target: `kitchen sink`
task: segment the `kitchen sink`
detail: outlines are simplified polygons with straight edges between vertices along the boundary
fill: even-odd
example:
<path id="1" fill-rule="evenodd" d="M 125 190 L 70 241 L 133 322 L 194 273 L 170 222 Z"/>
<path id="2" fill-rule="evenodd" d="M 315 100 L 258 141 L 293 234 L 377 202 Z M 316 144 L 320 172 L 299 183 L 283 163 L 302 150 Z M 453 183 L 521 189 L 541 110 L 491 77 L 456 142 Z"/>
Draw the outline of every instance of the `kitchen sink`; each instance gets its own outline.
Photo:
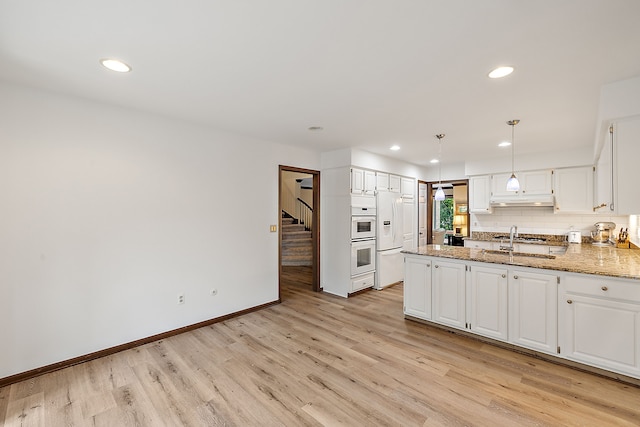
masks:
<path id="1" fill-rule="evenodd" d="M 510 256 L 508 255 L 523 257 L 530 257 L 548 259 L 555 259 L 556 257 L 555 255 L 543 254 L 536 253 L 516 252 L 511 252 L 504 250 L 483 250 L 483 253 L 490 254 L 501 255 L 505 255 Z"/>

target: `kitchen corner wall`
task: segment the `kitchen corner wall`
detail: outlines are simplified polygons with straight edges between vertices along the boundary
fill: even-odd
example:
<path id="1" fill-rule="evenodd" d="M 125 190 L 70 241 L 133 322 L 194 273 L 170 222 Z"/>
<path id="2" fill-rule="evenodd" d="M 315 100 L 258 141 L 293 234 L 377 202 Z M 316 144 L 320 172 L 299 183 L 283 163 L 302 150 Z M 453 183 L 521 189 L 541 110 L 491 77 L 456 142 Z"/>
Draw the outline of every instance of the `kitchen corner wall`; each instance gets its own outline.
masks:
<path id="1" fill-rule="evenodd" d="M 554 214 L 552 207 L 530 208 L 520 208 L 508 207 L 506 208 L 494 208 L 493 214 L 471 214 L 471 231 L 496 232 L 503 232 L 508 233 L 511 226 L 516 224 L 519 233 L 536 234 L 548 234 L 561 235 L 566 234 L 573 226 L 573 230 L 581 231 L 583 236 L 588 236 L 593 227 L 594 223 L 601 221 L 608 221 L 616 223 L 616 237 L 621 227 L 625 228 L 629 227 L 629 216 L 558 214 Z"/>

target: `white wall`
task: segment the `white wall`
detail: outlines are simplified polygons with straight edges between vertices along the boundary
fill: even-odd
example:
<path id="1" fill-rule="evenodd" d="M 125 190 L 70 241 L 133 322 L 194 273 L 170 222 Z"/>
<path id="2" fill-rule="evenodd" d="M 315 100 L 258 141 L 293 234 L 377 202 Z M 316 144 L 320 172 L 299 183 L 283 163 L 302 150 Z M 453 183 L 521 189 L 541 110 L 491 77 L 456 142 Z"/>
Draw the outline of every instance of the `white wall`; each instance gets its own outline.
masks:
<path id="1" fill-rule="evenodd" d="M 319 170 L 320 156 L 313 152 L 262 141 L 257 141 L 161 117 L 0 83 L 0 286 L 3 292 L 0 301 L 0 378 L 276 300 L 278 296 L 277 233 L 269 233 L 269 224 L 278 224 L 278 164 L 283 164 Z M 177 294 L 184 293 L 187 303 L 178 306 Z M 219 290 L 216 297 L 208 295 L 211 288 Z"/>

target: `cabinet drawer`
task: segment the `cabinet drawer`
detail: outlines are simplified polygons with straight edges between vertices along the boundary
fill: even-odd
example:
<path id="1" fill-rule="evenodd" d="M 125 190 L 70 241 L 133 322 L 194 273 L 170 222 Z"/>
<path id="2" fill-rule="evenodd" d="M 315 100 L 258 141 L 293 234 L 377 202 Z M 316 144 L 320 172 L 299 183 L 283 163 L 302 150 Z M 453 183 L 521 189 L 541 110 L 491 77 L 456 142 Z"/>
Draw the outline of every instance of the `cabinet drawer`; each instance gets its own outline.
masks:
<path id="1" fill-rule="evenodd" d="M 374 286 L 374 273 L 369 273 L 360 276 L 356 276 L 352 278 L 351 283 L 351 293 L 356 291 Z"/>
<path id="2" fill-rule="evenodd" d="M 564 289 L 569 292 L 592 296 L 622 300 L 633 302 L 640 303 L 640 281 L 619 279 L 605 276 L 581 275 L 567 275 L 564 279 Z"/>

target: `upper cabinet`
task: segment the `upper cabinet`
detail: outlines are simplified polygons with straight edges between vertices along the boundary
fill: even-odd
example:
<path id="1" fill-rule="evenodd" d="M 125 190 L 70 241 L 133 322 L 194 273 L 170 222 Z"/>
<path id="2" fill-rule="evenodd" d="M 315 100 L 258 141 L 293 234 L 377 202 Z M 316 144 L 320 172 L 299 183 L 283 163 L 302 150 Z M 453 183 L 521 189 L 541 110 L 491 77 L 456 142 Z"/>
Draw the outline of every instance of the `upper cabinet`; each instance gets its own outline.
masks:
<path id="1" fill-rule="evenodd" d="M 402 198 L 414 198 L 416 189 L 416 183 L 415 179 L 411 178 L 406 178 L 402 177 L 400 184 L 400 190 Z"/>
<path id="2" fill-rule="evenodd" d="M 596 202 L 594 206 L 599 207 L 598 212 L 609 212 L 621 215 L 631 215 L 640 214 L 640 200 L 636 183 L 632 176 L 632 172 L 637 165 L 640 157 L 640 115 L 617 121 L 612 123 L 604 145 L 599 157 L 596 168 Z"/>
<path id="3" fill-rule="evenodd" d="M 594 177 L 593 173 L 594 169 L 592 166 L 583 166 L 585 167 L 563 168 L 554 170 L 554 191 L 556 200 L 555 209 L 555 213 L 593 213 L 593 201 Z"/>
<path id="4" fill-rule="evenodd" d="M 389 173 L 376 172 L 376 191 L 386 191 L 400 193 L 401 180 L 400 176 L 388 174 Z"/>
<path id="5" fill-rule="evenodd" d="M 357 195 L 368 195 L 372 196 L 375 195 L 376 179 L 376 173 L 372 171 L 354 168 L 351 168 L 351 193 Z"/>
<path id="6" fill-rule="evenodd" d="M 535 195 L 546 195 L 553 194 L 552 182 L 553 170 L 537 170 L 535 171 L 528 171 L 520 172 L 516 174 L 520 184 L 520 191 L 514 192 L 506 190 L 506 184 L 512 173 L 498 174 L 492 175 L 492 196 Z"/>
<path id="7" fill-rule="evenodd" d="M 477 176 L 471 176 L 469 179 L 469 213 L 484 214 L 491 213 L 492 211 L 490 204 L 491 190 L 491 175 L 481 175 Z"/>

